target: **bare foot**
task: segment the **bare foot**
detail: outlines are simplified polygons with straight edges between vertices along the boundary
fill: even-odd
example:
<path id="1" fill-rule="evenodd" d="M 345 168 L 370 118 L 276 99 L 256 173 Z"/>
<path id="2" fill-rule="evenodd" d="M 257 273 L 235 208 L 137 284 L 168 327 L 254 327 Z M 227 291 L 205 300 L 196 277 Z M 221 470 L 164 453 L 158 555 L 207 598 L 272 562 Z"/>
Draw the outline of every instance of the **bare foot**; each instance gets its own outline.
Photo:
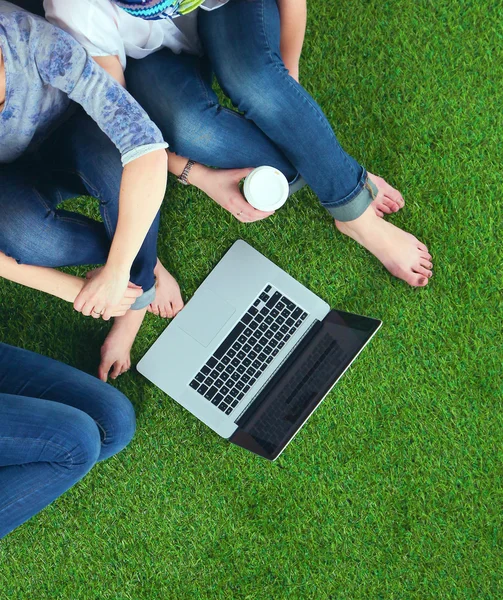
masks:
<path id="1" fill-rule="evenodd" d="M 163 318 L 173 318 L 182 309 L 184 305 L 178 284 L 172 275 L 169 273 L 158 259 L 154 272 L 156 279 L 156 293 L 155 300 L 149 306 L 147 310 L 152 313 Z"/>
<path id="2" fill-rule="evenodd" d="M 432 274 L 432 268 L 431 257 L 426 246 L 419 241 L 411 234 L 400 229 L 383 219 L 377 217 L 372 206 L 369 206 L 365 212 L 358 218 L 352 221 L 344 222 L 335 221 L 337 229 L 362 245 L 381 261 L 384 266 L 395 276 L 416 287 L 426 286 Z"/>
<path id="3" fill-rule="evenodd" d="M 116 318 L 112 327 L 101 349 L 101 362 L 99 366 L 98 372 L 99 378 L 106 383 L 109 373 L 112 380 L 115 379 L 124 372 L 128 371 L 131 365 L 130 352 L 134 341 L 146 313 L 146 309 L 139 310 L 129 310 L 124 316 Z"/>
<path id="4" fill-rule="evenodd" d="M 378 193 L 371 205 L 372 205 L 377 216 L 382 218 L 384 214 L 394 213 L 403 208 L 405 203 L 400 192 L 391 186 L 381 177 L 368 173 L 368 177 L 378 189 Z"/>

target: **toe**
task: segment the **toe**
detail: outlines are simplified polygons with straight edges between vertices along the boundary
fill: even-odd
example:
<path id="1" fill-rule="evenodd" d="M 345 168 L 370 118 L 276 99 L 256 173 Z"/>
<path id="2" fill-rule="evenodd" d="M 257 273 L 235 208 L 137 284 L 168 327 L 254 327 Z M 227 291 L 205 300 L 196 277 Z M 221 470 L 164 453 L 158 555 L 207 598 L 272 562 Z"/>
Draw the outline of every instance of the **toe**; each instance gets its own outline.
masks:
<path id="1" fill-rule="evenodd" d="M 151 313 L 157 316 L 160 316 L 160 309 L 158 304 L 154 303 L 152 304 L 151 305 L 152 309 Z"/>
<path id="2" fill-rule="evenodd" d="M 429 278 L 432 276 L 432 271 L 421 266 L 418 266 L 413 269 L 414 271 L 415 272 L 421 275 L 423 275 Z"/>
<path id="3" fill-rule="evenodd" d="M 421 252 L 420 255 L 421 258 L 424 259 L 431 261 L 432 257 L 428 252 Z"/>
<path id="4" fill-rule="evenodd" d="M 390 210 L 390 212 L 397 212 L 402 207 L 395 200 L 387 196 L 386 195 L 383 199 L 383 204 L 387 206 Z"/>
<path id="5" fill-rule="evenodd" d="M 423 243 L 419 242 L 418 242 L 417 246 L 419 250 L 421 250 L 423 252 L 428 253 L 428 249 Z"/>
<path id="6" fill-rule="evenodd" d="M 387 197 L 397 204 L 399 208 L 403 207 L 405 203 L 402 195 L 398 190 L 394 188 L 390 185 L 386 183 L 384 187 L 383 191 Z"/>
<path id="7" fill-rule="evenodd" d="M 414 287 L 421 287 L 425 286 L 428 282 L 428 278 L 422 274 L 414 272 L 415 271 L 410 271 L 403 279 L 410 285 Z"/>
<path id="8" fill-rule="evenodd" d="M 433 267 L 433 265 L 429 260 L 421 258 L 421 259 L 419 262 L 420 265 L 425 268 L 431 270 Z"/>
<path id="9" fill-rule="evenodd" d="M 383 213 L 387 214 L 391 214 L 393 211 L 391 207 L 383 200 L 377 204 L 377 208 Z"/>
<path id="10" fill-rule="evenodd" d="M 173 318 L 174 314 L 172 306 L 172 304 L 170 303 L 166 305 L 166 313 L 167 317 L 165 318 Z"/>
<path id="11" fill-rule="evenodd" d="M 428 282 L 428 278 L 423 275 L 419 273 L 411 273 L 410 276 L 407 281 L 411 286 L 416 287 L 424 287 Z"/>
<path id="12" fill-rule="evenodd" d="M 183 300 L 180 299 L 179 301 L 175 302 L 172 303 L 173 311 L 175 317 L 183 308 L 184 306 Z"/>

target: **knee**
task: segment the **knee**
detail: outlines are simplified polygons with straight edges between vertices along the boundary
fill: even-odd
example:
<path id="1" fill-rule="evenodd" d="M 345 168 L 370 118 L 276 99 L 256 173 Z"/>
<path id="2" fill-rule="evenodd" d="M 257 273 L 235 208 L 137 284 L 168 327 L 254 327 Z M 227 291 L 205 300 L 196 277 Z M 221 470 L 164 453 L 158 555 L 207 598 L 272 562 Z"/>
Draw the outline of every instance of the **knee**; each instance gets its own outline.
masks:
<path id="1" fill-rule="evenodd" d="M 285 96 L 283 92 L 284 86 L 288 84 L 288 73 L 283 65 L 275 64 L 253 68 L 253 64 L 246 68 L 241 68 L 237 71 L 232 69 L 224 69 L 222 73 L 217 74 L 223 88 L 235 106 L 249 118 L 253 120 L 259 115 L 271 118 L 281 117 L 283 111 L 281 98 Z"/>
<path id="2" fill-rule="evenodd" d="M 101 431 L 101 449 L 98 460 L 104 460 L 116 454 L 125 448 L 133 438 L 136 428 L 136 420 L 134 408 L 128 398 L 116 389 L 109 385 L 103 383 L 102 396 L 102 402 L 103 410 L 98 421 L 98 425 Z"/>
<path id="3" fill-rule="evenodd" d="M 65 435 L 67 439 L 67 449 L 65 459 L 59 462 L 59 467 L 63 469 L 71 471 L 74 477 L 81 478 L 95 465 L 99 458 L 101 450 L 101 439 L 99 430 L 95 421 L 87 414 L 75 408 L 71 417 L 65 425 Z"/>

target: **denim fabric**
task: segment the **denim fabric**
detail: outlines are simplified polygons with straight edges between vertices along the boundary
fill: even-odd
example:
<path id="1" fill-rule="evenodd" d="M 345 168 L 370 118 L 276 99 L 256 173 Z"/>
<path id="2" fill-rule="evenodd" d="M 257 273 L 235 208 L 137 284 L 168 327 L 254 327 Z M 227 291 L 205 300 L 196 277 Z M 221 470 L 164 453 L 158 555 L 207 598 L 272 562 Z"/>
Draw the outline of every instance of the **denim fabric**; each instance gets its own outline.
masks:
<path id="1" fill-rule="evenodd" d="M 0 343 L 0 538 L 36 514 L 80 480 L 97 462 L 110 457 L 124 448 L 133 437 L 135 430 L 135 416 L 133 407 L 127 398 L 114 388 L 85 373 L 51 359 L 17 348 Z"/>
<path id="2" fill-rule="evenodd" d="M 139 61 L 129 61 L 126 73 L 128 88 L 159 127 L 172 150 L 202 163 L 221 168 L 251 167 L 267 164 L 280 169 L 291 182 L 298 172 L 317 195 L 320 201 L 337 220 L 351 220 L 360 216 L 373 200 L 366 183 L 367 177 L 365 169 L 342 149 L 329 123 L 318 105 L 302 86 L 289 76 L 280 55 L 280 21 L 276 0 L 233 0 L 217 11 L 199 14 L 199 33 L 206 54 L 203 58 L 183 54 L 177 55 L 166 49 Z M 213 73 L 238 112 L 222 107 L 211 87 Z"/>
<path id="3" fill-rule="evenodd" d="M 49 267 L 102 264 L 106 262 L 112 238 L 117 227 L 120 184 L 123 170 L 119 151 L 89 116 L 80 111 L 68 119 L 40 148 L 35 154 L 27 156 L 11 164 L 0 164 L 0 251 L 23 263 Z M 158 213 L 131 268 L 131 280 L 145 291 L 131 308 L 142 309 L 155 299 L 154 269 L 157 259 Z M 81 194 L 89 194 L 99 199 L 103 224 L 82 215 L 56 208 L 62 201 Z"/>
<path id="4" fill-rule="evenodd" d="M 124 164 L 138 156 L 149 152 L 159 146 L 167 147 L 158 129 L 125 89 L 102 69 L 70 35 L 60 29 L 4 0 L 0 0 L 0 39 L 6 75 L 6 93 L 5 104 L 0 115 L 0 163 L 9 163 L 21 157 L 28 149 L 32 149 L 42 142 L 59 123 L 72 100 L 81 105 L 120 150 Z"/>

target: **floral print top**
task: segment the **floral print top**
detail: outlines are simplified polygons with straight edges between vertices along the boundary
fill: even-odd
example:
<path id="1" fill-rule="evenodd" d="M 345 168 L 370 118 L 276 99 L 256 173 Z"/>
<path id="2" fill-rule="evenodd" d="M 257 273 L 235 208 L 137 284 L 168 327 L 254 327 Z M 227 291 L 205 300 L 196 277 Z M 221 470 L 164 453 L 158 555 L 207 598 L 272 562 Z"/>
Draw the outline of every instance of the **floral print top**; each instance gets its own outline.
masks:
<path id="1" fill-rule="evenodd" d="M 103 70 L 71 36 L 40 18 L 4 0 L 0 0 L 0 47 L 2 51 L 6 76 L 6 94 L 4 107 L 0 115 L 0 163 L 13 162 L 27 151 L 32 150 L 48 136 L 64 118 L 72 100 L 81 105 L 121 152 L 123 165 L 155 149 L 167 148 L 160 131 L 140 106 L 125 89 Z"/>

